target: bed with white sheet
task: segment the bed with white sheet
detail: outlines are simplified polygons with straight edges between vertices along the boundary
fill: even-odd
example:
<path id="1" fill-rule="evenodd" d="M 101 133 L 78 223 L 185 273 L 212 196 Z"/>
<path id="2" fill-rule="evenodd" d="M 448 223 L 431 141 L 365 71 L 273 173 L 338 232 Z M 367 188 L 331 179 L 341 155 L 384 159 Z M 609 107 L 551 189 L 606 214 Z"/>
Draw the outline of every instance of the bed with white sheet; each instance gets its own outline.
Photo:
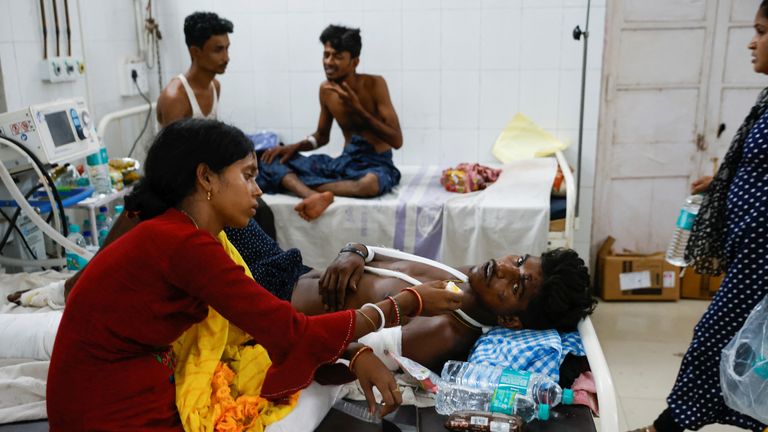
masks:
<path id="1" fill-rule="evenodd" d="M 499 179 L 485 190 L 464 194 L 446 192 L 440 183 L 442 168 L 437 166 L 401 166 L 402 180 L 393 192 L 377 198 L 367 199 L 337 197 L 320 217 L 310 222 L 302 220 L 294 210 L 300 198 L 282 194 L 266 194 L 262 197 L 274 214 L 278 243 L 285 248 L 295 247 L 301 249 L 305 264 L 322 268 L 331 256 L 349 241 L 394 248 L 441 261 L 453 266 L 480 262 L 507 253 L 518 252 L 539 254 L 547 249 L 549 235 L 551 186 L 557 169 L 557 160 L 553 158 L 540 158 L 504 164 Z"/>

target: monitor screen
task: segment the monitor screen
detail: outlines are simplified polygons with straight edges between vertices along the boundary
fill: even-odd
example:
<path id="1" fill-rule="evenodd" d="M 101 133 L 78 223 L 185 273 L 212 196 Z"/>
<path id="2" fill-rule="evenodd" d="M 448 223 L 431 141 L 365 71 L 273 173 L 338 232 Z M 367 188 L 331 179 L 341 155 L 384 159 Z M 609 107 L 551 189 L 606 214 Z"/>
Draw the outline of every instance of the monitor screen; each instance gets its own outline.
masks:
<path id="1" fill-rule="evenodd" d="M 76 141 L 70 125 L 69 118 L 66 111 L 59 111 L 44 115 L 51 135 L 51 136 L 56 147 L 72 143 Z"/>

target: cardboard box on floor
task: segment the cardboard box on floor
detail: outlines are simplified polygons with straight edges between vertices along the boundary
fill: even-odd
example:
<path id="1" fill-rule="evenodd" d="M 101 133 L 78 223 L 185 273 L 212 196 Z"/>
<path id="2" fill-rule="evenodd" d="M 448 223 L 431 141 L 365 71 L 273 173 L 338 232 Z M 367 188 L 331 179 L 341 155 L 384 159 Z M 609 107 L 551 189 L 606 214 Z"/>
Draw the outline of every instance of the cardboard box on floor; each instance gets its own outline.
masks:
<path id="1" fill-rule="evenodd" d="M 660 252 L 652 254 L 634 254 L 630 253 L 616 254 L 612 249 L 615 239 L 609 236 L 598 251 L 598 283 L 601 297 L 607 301 L 620 300 L 642 301 L 655 300 L 676 301 L 680 295 L 680 281 L 679 277 L 680 269 L 666 262 L 664 254 Z"/>
<path id="2" fill-rule="evenodd" d="M 697 299 L 708 300 L 712 298 L 719 288 L 724 278 L 724 274 L 717 276 L 702 275 L 696 272 L 693 267 L 687 267 L 683 273 L 682 279 L 681 298 L 690 299 Z"/>

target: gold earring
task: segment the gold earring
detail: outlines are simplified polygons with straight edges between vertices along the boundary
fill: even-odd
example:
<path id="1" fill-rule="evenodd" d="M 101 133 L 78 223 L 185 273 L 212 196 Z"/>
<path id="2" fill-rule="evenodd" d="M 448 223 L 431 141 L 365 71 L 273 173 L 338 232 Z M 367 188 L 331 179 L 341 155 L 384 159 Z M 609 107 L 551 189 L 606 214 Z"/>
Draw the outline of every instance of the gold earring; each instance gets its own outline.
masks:
<path id="1" fill-rule="evenodd" d="M 211 196 L 212 196 L 210 189 L 208 192 L 207 190 L 207 200 L 209 201 L 211 200 Z"/>

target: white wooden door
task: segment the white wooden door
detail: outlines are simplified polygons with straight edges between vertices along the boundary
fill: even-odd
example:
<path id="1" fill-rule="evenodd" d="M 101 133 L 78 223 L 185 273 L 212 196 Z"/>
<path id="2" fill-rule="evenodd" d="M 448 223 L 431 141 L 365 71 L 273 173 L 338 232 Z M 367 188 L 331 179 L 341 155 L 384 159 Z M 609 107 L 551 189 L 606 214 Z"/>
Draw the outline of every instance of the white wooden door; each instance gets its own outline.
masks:
<path id="1" fill-rule="evenodd" d="M 718 146 L 714 145 L 717 125 L 721 116 L 708 115 L 708 106 L 720 106 L 720 97 L 713 97 L 711 75 L 716 75 L 724 90 L 722 98 L 729 99 L 729 104 L 738 105 L 745 96 L 740 88 L 733 87 L 718 68 L 727 64 L 714 61 L 714 55 L 741 55 L 748 63 L 746 48 L 739 54 L 727 44 L 716 43 L 720 8 L 739 10 L 746 7 L 739 0 L 621 0 L 609 3 L 604 66 L 604 79 L 597 166 L 596 196 L 593 214 L 593 246 L 598 246 L 609 234 L 617 239 L 616 248 L 648 253 L 665 249 L 670 237 L 681 205 L 688 194 L 690 182 L 701 173 L 710 173 L 704 166 Z M 731 134 L 739 122 L 728 118 L 726 123 L 733 123 Z"/>
<path id="2" fill-rule="evenodd" d="M 753 105 L 760 90 L 768 85 L 768 76 L 754 72 L 751 62 L 751 56 L 747 46 L 754 34 L 753 24 L 758 2 L 751 0 L 720 0 L 718 7 L 712 62 L 712 70 L 707 108 L 707 116 L 704 145 L 705 151 L 701 152 L 697 173 L 701 175 L 712 175 L 715 164 L 721 162 L 737 129 Z"/>

